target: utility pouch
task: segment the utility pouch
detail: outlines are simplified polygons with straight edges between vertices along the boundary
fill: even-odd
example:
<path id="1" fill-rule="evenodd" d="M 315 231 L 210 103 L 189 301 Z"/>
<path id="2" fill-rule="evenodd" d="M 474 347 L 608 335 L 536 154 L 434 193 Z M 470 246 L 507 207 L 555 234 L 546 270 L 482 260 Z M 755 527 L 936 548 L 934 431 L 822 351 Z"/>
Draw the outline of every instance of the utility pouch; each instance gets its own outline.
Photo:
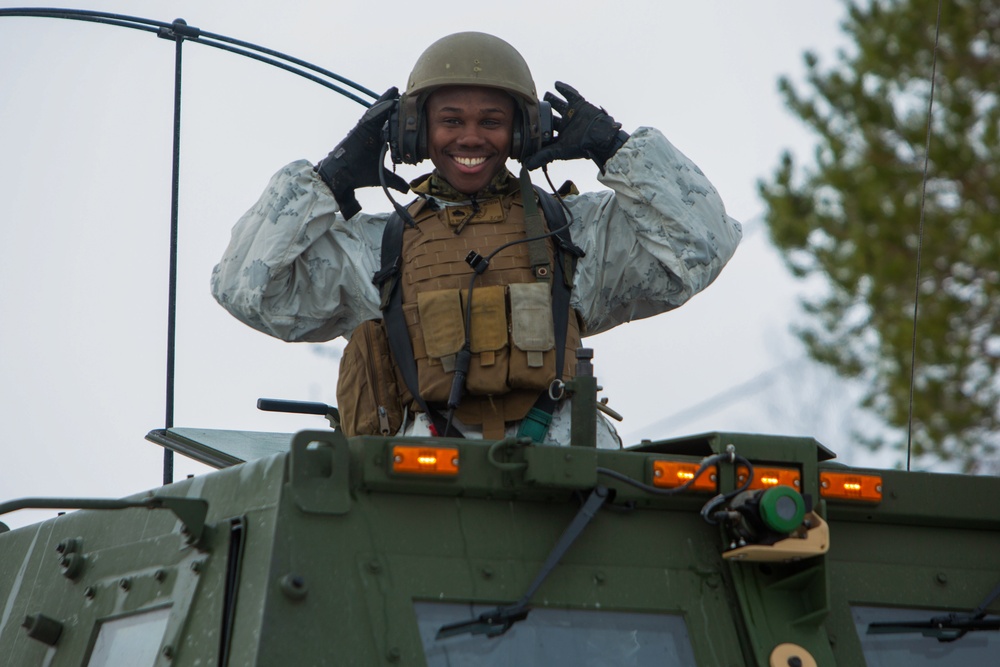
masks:
<path id="1" fill-rule="evenodd" d="M 428 403 L 445 402 L 449 397 L 456 356 L 463 346 L 465 339 L 465 328 L 460 293 L 456 288 L 418 293 L 415 310 L 410 303 L 404 307 L 404 314 L 413 340 L 414 356 L 417 364 L 419 393 Z"/>
<path id="2" fill-rule="evenodd" d="M 467 378 L 466 389 L 471 395 L 495 395 L 504 393 L 508 390 L 506 369 L 508 358 L 508 335 L 506 289 L 503 285 L 475 287 L 472 292 L 472 306 L 470 324 L 470 348 L 473 356 Z M 462 307 L 463 317 L 467 306 L 468 292 L 462 290 Z"/>
<path id="3" fill-rule="evenodd" d="M 337 389 L 337 399 L 342 429 L 347 436 L 362 435 L 392 435 L 397 433 L 402 423 L 403 412 L 399 389 L 385 330 L 381 320 L 368 320 L 358 326 L 344 350 L 340 365 Z"/>
<path id="4" fill-rule="evenodd" d="M 546 390 L 555 378 L 555 335 L 552 308 L 551 288 L 548 282 L 542 282 L 514 284 L 510 285 L 511 317 L 511 339 L 512 343 L 508 382 L 512 388 Z"/>

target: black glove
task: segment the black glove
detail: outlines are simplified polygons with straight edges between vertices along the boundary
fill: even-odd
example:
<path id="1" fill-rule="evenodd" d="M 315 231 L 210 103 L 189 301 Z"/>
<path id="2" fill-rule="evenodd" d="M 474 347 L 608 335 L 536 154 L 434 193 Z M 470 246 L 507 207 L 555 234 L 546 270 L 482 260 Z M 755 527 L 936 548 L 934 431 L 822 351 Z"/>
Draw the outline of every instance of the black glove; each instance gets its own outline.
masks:
<path id="1" fill-rule="evenodd" d="M 629 136 L 613 118 L 602 109 L 586 101 L 573 87 L 561 82 L 555 82 L 555 88 L 566 100 L 561 99 L 549 91 L 544 98 L 562 118 L 553 118 L 553 126 L 557 133 L 555 140 L 525 160 L 524 165 L 531 171 L 555 160 L 567 160 L 587 157 L 592 159 L 603 172 L 606 161 L 625 143 Z"/>
<path id="2" fill-rule="evenodd" d="M 385 174 L 386 185 L 404 193 L 408 192 L 409 188 L 405 180 L 386 168 L 380 160 L 382 146 L 384 142 L 382 130 L 398 97 L 398 89 L 392 86 L 366 111 L 357 124 L 329 155 L 316 165 L 315 170 L 330 188 L 345 219 L 352 217 L 362 209 L 354 194 L 356 188 L 380 185 L 380 171 Z"/>

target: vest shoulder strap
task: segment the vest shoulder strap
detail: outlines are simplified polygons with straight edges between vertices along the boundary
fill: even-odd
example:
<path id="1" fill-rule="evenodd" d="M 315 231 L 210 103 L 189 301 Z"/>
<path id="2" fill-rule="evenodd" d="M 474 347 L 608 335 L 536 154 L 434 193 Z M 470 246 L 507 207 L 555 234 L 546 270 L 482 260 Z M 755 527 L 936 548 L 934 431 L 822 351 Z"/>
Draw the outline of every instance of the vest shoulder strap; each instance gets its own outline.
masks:
<path id="1" fill-rule="evenodd" d="M 567 331 L 571 313 L 570 298 L 577 259 L 583 255 L 583 251 L 573 244 L 563 206 L 554 196 L 535 186 L 548 228 L 555 233 L 553 237 L 555 250 L 553 263 L 552 310 L 555 335 L 556 367 L 556 381 L 561 380 L 564 368 Z M 539 443 L 543 441 L 558 403 L 547 391 L 541 393 L 521 425 L 518 436 L 527 436 Z"/>
<path id="2" fill-rule="evenodd" d="M 381 267 L 373 278 L 373 283 L 380 289 L 382 311 L 391 355 L 406 386 L 417 403 L 432 422 L 440 436 L 464 437 L 454 426 L 449 427 L 439 412 L 430 408 L 418 392 L 418 378 L 416 364 L 401 305 L 402 291 L 398 286 L 400 273 L 404 223 L 402 217 L 394 211 L 387 221 L 383 234 L 381 250 Z"/>
<path id="3" fill-rule="evenodd" d="M 549 230 L 555 232 L 553 238 L 556 251 L 556 261 L 562 264 L 564 282 L 568 288 L 572 289 L 574 274 L 577 260 L 585 255 L 584 251 L 573 243 L 563 204 L 552 195 L 538 186 L 534 186 Z"/>

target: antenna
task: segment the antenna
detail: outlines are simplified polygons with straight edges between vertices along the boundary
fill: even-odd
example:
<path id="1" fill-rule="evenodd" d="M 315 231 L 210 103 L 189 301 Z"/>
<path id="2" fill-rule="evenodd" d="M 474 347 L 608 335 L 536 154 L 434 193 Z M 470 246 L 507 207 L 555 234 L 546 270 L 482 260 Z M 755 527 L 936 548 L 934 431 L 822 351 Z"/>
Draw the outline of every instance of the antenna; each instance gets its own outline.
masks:
<path id="1" fill-rule="evenodd" d="M 0 9 L 0 17 L 23 17 L 54 18 L 106 24 L 155 33 L 159 38 L 175 41 L 173 140 L 170 228 L 166 370 L 165 429 L 172 429 L 174 420 L 177 266 L 179 194 L 182 45 L 184 41 L 189 40 L 263 62 L 303 77 L 330 89 L 366 107 L 370 107 L 372 103 L 336 84 L 322 78 L 332 79 L 374 99 L 380 97 L 377 93 L 335 73 L 294 57 L 247 42 L 204 31 L 188 25 L 185 20 L 178 18 L 170 24 L 149 19 L 110 13 L 85 10 L 42 8 L 18 8 L 14 9 Z M 173 450 L 165 446 L 163 462 L 163 485 L 173 483 Z"/>
<path id="2" fill-rule="evenodd" d="M 929 152 L 932 133 L 932 114 L 936 75 L 936 66 L 941 16 L 941 0 L 938 0 L 934 45 L 932 59 L 931 85 L 928 104 L 927 125 L 925 147 L 925 157 L 922 177 L 916 265 L 913 318 L 911 344 L 911 364 L 907 429 L 907 449 L 906 470 L 910 472 L 911 466 L 913 409 L 916 359 L 918 312 L 920 289 L 922 243 L 925 217 L 926 188 L 929 160 Z"/>
<path id="3" fill-rule="evenodd" d="M 191 30 L 183 19 L 175 19 L 172 29 L 161 29 L 157 36 L 175 41 L 173 137 L 170 227 L 168 285 L 167 350 L 166 359 L 165 429 L 173 428 L 174 410 L 176 327 L 176 301 L 179 189 L 181 101 L 182 66 L 182 47 L 185 37 L 191 35 Z M 173 483 L 173 450 L 164 446 L 163 459 L 163 485 Z"/>

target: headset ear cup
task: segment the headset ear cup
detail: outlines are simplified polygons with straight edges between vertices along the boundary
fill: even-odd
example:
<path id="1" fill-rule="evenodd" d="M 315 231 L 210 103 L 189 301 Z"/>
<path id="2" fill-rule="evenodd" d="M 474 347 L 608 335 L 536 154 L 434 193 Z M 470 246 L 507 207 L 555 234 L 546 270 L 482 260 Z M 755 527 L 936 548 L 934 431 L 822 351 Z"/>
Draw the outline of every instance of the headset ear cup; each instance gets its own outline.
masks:
<path id="1" fill-rule="evenodd" d="M 524 161 L 538 150 L 536 133 L 533 126 L 538 125 L 533 119 L 534 115 L 533 108 L 519 105 L 514 121 L 512 139 L 511 156 L 519 161 Z"/>
<path id="2" fill-rule="evenodd" d="M 424 111 L 424 106 L 421 105 L 416 113 L 417 123 L 417 129 L 414 140 L 414 153 L 416 157 L 414 164 L 420 162 L 429 158 L 429 151 L 427 141 L 427 120 Z"/>
<path id="3" fill-rule="evenodd" d="M 400 99 L 394 112 L 390 117 L 390 147 L 392 151 L 392 160 L 396 163 L 416 164 L 427 158 L 426 143 L 426 126 L 422 111 L 416 100 L 404 94 Z"/>
<path id="4" fill-rule="evenodd" d="M 400 149 L 400 101 L 397 99 L 390 112 L 383 137 L 384 141 L 388 142 L 390 156 L 393 163 L 398 164 L 402 162 L 402 152 Z"/>
<path id="5" fill-rule="evenodd" d="M 537 130 L 537 138 L 535 142 L 535 148 L 532 153 L 551 143 L 553 139 L 553 114 L 551 105 L 548 101 L 540 100 L 535 111 L 536 119 L 533 121 Z"/>
<path id="6" fill-rule="evenodd" d="M 515 116 L 512 129 L 510 156 L 519 161 L 525 158 L 524 154 L 525 150 L 524 131 L 523 114 L 519 109 Z"/>

